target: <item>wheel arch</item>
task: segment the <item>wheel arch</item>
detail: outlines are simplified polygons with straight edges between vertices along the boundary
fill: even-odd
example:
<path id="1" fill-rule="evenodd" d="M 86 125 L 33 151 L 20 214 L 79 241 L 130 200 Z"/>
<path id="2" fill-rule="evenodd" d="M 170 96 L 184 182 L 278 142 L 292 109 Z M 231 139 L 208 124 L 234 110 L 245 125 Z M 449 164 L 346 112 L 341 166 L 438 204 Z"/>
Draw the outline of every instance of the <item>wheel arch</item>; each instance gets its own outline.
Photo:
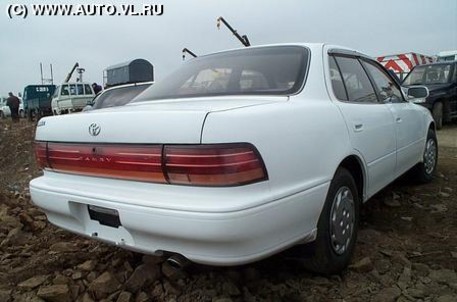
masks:
<path id="1" fill-rule="evenodd" d="M 357 155 L 349 155 L 340 162 L 338 168 L 345 168 L 350 172 L 353 177 L 356 184 L 359 197 L 362 204 L 365 200 L 366 184 L 367 175 L 362 161 Z"/>

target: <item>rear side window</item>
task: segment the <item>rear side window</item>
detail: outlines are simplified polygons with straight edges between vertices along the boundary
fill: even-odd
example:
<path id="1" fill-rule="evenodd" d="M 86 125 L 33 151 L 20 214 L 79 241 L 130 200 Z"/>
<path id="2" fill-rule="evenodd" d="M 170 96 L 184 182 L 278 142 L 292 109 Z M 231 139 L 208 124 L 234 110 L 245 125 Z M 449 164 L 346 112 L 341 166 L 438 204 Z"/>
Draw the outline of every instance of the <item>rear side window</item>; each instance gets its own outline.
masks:
<path id="1" fill-rule="evenodd" d="M 356 58 L 335 56 L 336 61 L 341 72 L 347 93 L 349 103 L 350 102 L 373 103 L 378 103 L 376 94 L 372 85 L 360 62 Z"/>
<path id="2" fill-rule="evenodd" d="M 334 57 L 330 55 L 329 59 L 330 75 L 332 86 L 334 92 L 336 97 L 340 100 L 345 101 L 349 100 L 348 99 L 346 91 L 341 74 L 339 70 Z"/>
<path id="3" fill-rule="evenodd" d="M 88 95 L 89 95 L 93 94 L 91 89 L 90 85 L 86 84 L 84 86 L 85 90 L 85 94 Z"/>
<path id="4" fill-rule="evenodd" d="M 370 62 L 363 60 L 363 64 L 367 70 L 367 71 L 371 76 L 374 82 L 381 102 L 390 103 L 390 102 L 395 103 L 403 102 L 403 98 L 399 89 L 395 84 L 393 80 L 378 66 Z"/>

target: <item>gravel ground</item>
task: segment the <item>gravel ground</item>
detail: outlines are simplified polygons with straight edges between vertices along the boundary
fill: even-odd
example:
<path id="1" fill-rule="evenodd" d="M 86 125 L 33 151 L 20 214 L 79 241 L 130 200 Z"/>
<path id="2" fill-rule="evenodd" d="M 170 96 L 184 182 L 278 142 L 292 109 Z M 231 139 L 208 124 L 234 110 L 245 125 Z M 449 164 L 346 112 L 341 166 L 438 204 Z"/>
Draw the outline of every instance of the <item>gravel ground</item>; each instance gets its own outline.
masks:
<path id="1" fill-rule="evenodd" d="M 66 232 L 48 223 L 44 214 L 31 203 L 28 188 L 30 179 L 40 174 L 34 162 L 32 148 L 34 125 L 23 120 L 13 126 L 8 120 L 1 120 L 0 128 L 0 301 L 117 301 L 121 302 L 160 301 L 212 301 L 216 302 L 247 301 L 422 301 L 453 302 L 457 300 L 457 125 L 451 125 L 438 132 L 440 148 L 438 170 L 431 184 L 417 186 L 404 179 L 397 181 L 372 198 L 362 209 L 362 221 L 352 265 L 340 275 L 322 276 L 311 274 L 303 268 L 304 259 L 294 249 L 250 265 L 226 268 L 192 265 L 180 270 L 171 267 L 163 258 L 130 252 Z"/>

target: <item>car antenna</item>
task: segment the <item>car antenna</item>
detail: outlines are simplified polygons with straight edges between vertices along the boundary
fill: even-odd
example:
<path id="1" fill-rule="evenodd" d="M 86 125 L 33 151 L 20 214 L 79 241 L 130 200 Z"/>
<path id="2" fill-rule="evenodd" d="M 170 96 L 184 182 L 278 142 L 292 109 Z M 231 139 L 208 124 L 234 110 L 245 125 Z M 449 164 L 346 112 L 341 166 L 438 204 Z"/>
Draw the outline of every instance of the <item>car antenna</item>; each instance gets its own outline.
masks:
<path id="1" fill-rule="evenodd" d="M 236 30 L 221 16 L 217 19 L 217 28 L 220 29 L 221 23 L 222 22 L 232 33 L 245 47 L 247 47 L 251 46 L 250 42 L 247 36 L 247 35 L 240 36 Z"/>
<path id="2" fill-rule="evenodd" d="M 190 55 L 195 58 L 198 56 L 193 52 L 187 48 L 183 48 L 182 51 L 182 57 L 184 61 L 185 59 L 186 53 Z"/>

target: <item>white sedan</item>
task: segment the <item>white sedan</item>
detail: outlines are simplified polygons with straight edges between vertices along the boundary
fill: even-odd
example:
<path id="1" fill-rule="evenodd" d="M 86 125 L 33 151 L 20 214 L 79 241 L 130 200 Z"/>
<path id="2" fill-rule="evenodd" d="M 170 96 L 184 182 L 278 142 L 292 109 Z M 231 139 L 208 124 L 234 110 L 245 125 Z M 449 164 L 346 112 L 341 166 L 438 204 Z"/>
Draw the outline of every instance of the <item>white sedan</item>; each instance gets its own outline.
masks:
<path id="1" fill-rule="evenodd" d="M 434 120 L 426 109 L 411 102 L 429 95 L 426 87 L 412 87 L 403 91 L 380 64 L 361 53 L 345 48 L 323 44 L 289 44 L 245 48 L 207 55 L 190 60 L 179 69 L 138 96 L 133 102 L 121 107 L 102 109 L 83 114 L 42 118 L 37 125 L 35 148 L 37 161 L 44 171 L 43 175 L 31 181 L 30 189 L 33 202 L 45 211 L 50 222 L 65 229 L 129 249 L 153 254 L 165 253 L 176 254 L 198 263 L 217 265 L 236 265 L 256 261 L 295 245 L 314 242 L 314 253 L 308 264 L 311 269 L 323 273 L 338 273 L 349 264 L 356 240 L 361 204 L 405 172 L 412 170 L 419 181 L 430 181 L 437 165 L 437 145 Z"/>

